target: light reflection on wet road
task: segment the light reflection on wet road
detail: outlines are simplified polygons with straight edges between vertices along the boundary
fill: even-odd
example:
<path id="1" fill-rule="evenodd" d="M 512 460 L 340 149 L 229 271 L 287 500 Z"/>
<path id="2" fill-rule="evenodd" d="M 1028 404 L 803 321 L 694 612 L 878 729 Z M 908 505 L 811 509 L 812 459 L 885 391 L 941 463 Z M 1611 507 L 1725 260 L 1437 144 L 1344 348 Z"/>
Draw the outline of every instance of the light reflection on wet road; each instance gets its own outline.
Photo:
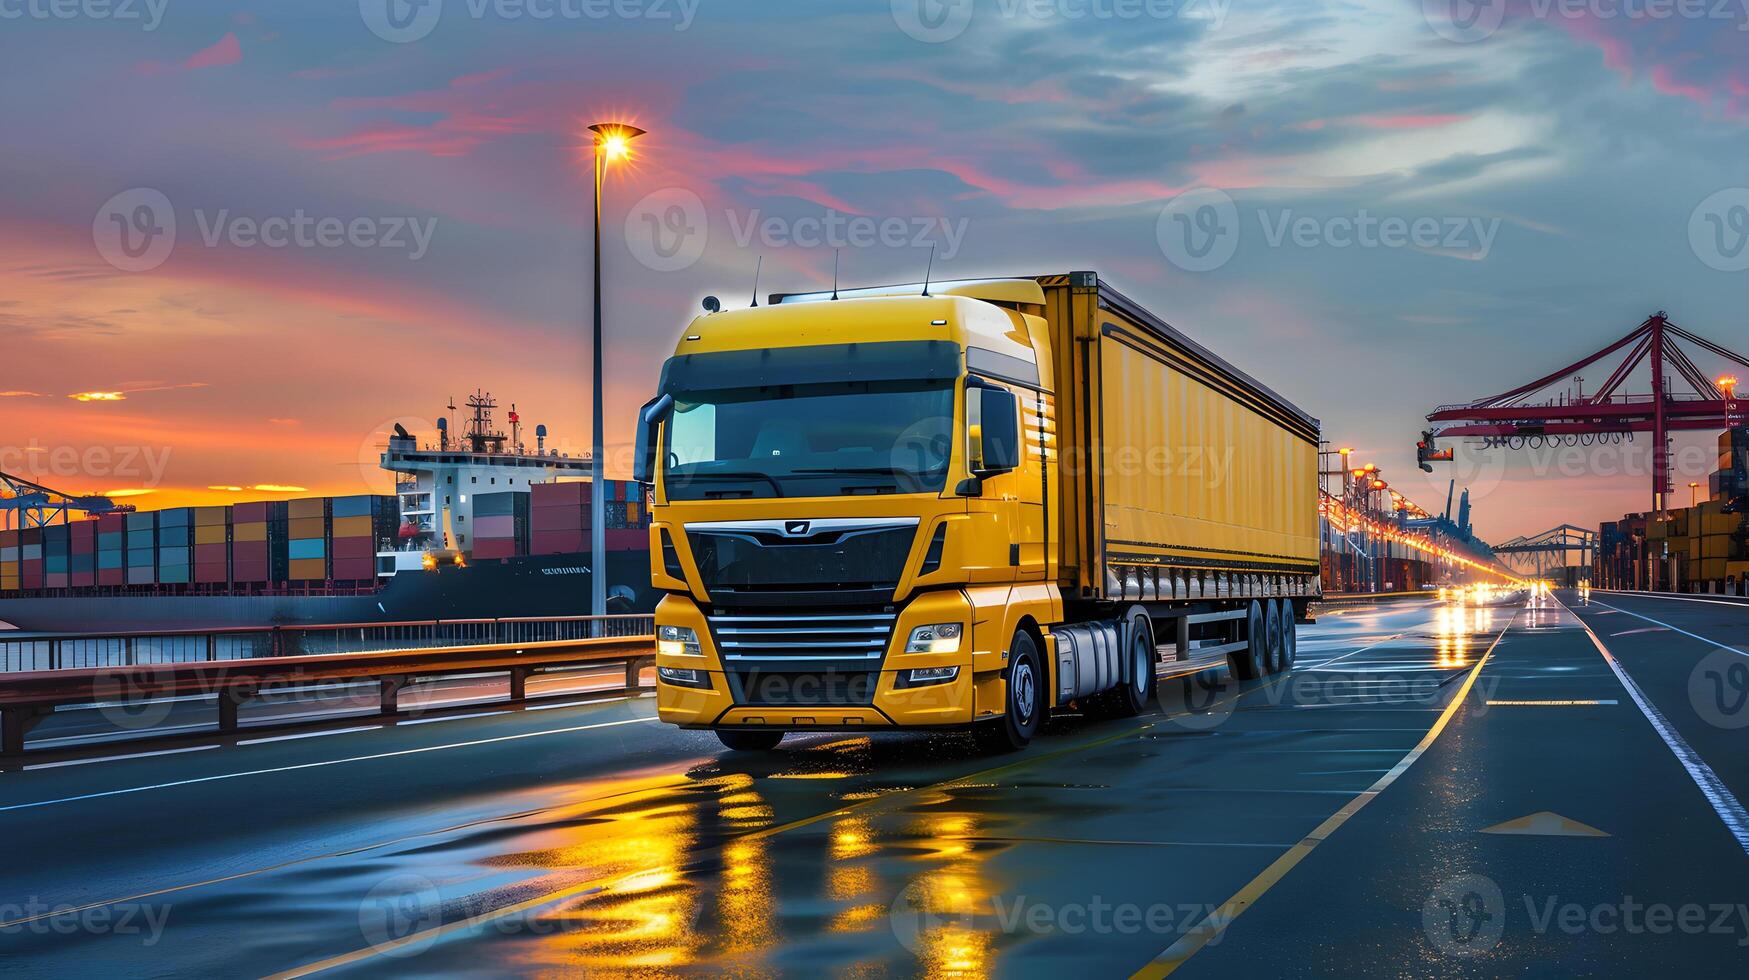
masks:
<path id="1" fill-rule="evenodd" d="M 6 878 L 1 944 L 14 975 L 267 974 L 324 969 L 362 975 L 665 975 L 1125 975 L 1148 961 L 1395 764 L 1422 738 L 1463 676 L 1517 610 L 1450 608 L 1420 603 L 1345 608 L 1302 630 L 1298 671 L 1266 683 L 1228 686 L 1221 671 L 1162 683 L 1164 709 L 1120 723 L 1061 718 L 1025 754 L 980 757 L 969 738 L 915 735 L 799 736 L 768 757 L 729 756 L 710 737 L 653 724 L 650 700 L 511 714 L 9 776 L 0 787 L 0 808 L 125 789 L 125 794 L 0 811 L 0 827 L 17 848 Z M 132 908 L 138 923 L 165 916 L 161 937 L 94 922 Z M 89 910 L 21 922 L 35 907 L 92 905 Z"/>

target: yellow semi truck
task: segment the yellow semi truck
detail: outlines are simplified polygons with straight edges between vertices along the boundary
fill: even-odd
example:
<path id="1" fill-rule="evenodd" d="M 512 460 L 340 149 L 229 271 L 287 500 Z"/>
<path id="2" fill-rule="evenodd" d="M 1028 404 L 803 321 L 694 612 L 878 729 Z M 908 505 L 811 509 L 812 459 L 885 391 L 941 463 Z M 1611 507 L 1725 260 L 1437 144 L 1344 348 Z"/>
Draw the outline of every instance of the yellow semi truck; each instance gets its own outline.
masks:
<path id="1" fill-rule="evenodd" d="M 680 727 L 714 730 L 730 749 L 769 750 L 791 731 L 970 726 L 995 750 L 1023 747 L 1056 708 L 1132 715 L 1150 704 L 1161 662 L 1225 654 L 1238 677 L 1253 678 L 1292 666 L 1296 622 L 1319 594 L 1318 422 L 1087 272 L 771 296 L 768 305 L 724 312 L 713 299 L 685 331 L 639 421 L 636 479 L 652 486 L 652 584 L 666 594 L 656 609 L 659 718 Z"/>

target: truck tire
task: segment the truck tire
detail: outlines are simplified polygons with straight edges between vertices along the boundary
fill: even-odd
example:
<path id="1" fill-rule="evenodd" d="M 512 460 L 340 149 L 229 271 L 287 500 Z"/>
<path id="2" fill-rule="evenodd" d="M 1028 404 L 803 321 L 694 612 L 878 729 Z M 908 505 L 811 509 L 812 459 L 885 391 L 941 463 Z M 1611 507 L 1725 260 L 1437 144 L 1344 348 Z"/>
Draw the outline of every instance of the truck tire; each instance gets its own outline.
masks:
<path id="1" fill-rule="evenodd" d="M 716 734 L 720 741 L 730 750 L 752 752 L 774 750 L 785 736 L 783 731 L 752 731 L 718 730 Z"/>
<path id="2" fill-rule="evenodd" d="M 1285 648 L 1284 631 L 1280 603 L 1275 600 L 1269 600 L 1264 603 L 1265 609 L 1265 622 L 1266 644 L 1264 655 L 1265 670 L 1268 675 L 1275 675 L 1284 671 Z"/>
<path id="3" fill-rule="evenodd" d="M 1280 603 L 1282 610 L 1283 636 L 1283 645 L 1282 670 L 1291 672 L 1297 659 L 1297 625 L 1295 608 L 1291 599 L 1281 599 Z"/>
<path id="4" fill-rule="evenodd" d="M 1016 631 L 1011 643 L 1009 664 L 1005 672 L 1006 705 L 1003 718 L 982 723 L 975 731 L 980 743 L 987 751 L 998 752 L 1015 751 L 1025 747 L 1039 730 L 1046 710 L 1046 691 L 1047 679 L 1037 646 L 1031 635 L 1024 630 Z"/>
<path id="5" fill-rule="evenodd" d="M 1123 669 L 1129 674 L 1129 680 L 1115 688 L 1098 696 L 1095 713 L 1108 717 L 1133 717 L 1145 710 L 1154 697 L 1158 656 L 1155 649 L 1151 619 L 1144 610 L 1135 607 L 1126 616 L 1124 633 L 1125 641 Z"/>
<path id="6" fill-rule="evenodd" d="M 1231 673 L 1238 679 L 1244 681 L 1254 680 L 1261 676 L 1265 668 L 1264 659 L 1267 647 L 1266 632 L 1267 620 L 1260 603 L 1254 600 L 1247 605 L 1243 631 L 1247 646 L 1246 650 L 1229 652 L 1228 656 Z"/>

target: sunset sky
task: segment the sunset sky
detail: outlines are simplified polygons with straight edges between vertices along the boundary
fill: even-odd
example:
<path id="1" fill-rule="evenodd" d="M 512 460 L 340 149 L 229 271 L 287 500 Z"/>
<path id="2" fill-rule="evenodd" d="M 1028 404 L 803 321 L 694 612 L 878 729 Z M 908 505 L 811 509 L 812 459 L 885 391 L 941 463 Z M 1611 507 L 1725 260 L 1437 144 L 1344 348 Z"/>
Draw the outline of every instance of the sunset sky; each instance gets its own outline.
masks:
<path id="1" fill-rule="evenodd" d="M 626 118 L 651 131 L 606 185 L 609 475 L 625 476 L 632 408 L 649 396 L 661 361 L 706 293 L 744 304 L 763 254 L 762 292 L 829 287 L 837 240 L 846 285 L 919 280 L 934 245 L 938 278 L 1092 270 L 1322 419 L 1327 437 L 1375 461 L 1424 505 L 1438 510 L 1451 471 L 1415 472 L 1412 442 L 1431 408 L 1509 389 L 1618 338 L 1654 311 L 1732 348 L 1749 349 L 1743 316 L 1749 185 L 1749 12 L 1701 3 L 1715 17 L 1628 17 L 1617 4 L 1510 3 L 1497 29 L 1441 21 L 1439 1 L 1151 0 L 345 0 L 72 2 L 59 17 L 45 0 L 0 0 L 0 339 L 0 467 L 70 491 L 136 491 L 140 506 L 389 489 L 374 452 L 395 420 L 424 435 L 447 400 L 484 387 L 576 451 L 588 441 L 588 123 Z M 1646 460 L 1479 458 L 1460 447 L 1458 471 L 1474 481 L 1479 531 L 1494 540 L 1647 508 Z M 1203 271 L 1174 244 L 1173 201 L 1211 188 L 1231 198 L 1241 231 L 1229 259 Z M 1435 240 L 1350 245 L 1342 227 L 1431 218 Z M 1679 452 L 1678 502 L 1712 465 L 1708 451 Z"/>

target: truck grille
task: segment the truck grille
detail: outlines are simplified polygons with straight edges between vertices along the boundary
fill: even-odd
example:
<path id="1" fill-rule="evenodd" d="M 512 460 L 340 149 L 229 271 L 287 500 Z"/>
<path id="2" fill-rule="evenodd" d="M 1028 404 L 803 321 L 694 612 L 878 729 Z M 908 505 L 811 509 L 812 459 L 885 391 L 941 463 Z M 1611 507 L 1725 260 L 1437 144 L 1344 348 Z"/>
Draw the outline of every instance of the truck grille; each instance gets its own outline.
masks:
<path id="1" fill-rule="evenodd" d="M 771 615 L 737 612 L 711 615 L 707 618 L 728 675 L 736 703 L 770 705 L 865 705 L 873 702 L 874 683 L 895 625 L 896 613 L 796 613 Z"/>

